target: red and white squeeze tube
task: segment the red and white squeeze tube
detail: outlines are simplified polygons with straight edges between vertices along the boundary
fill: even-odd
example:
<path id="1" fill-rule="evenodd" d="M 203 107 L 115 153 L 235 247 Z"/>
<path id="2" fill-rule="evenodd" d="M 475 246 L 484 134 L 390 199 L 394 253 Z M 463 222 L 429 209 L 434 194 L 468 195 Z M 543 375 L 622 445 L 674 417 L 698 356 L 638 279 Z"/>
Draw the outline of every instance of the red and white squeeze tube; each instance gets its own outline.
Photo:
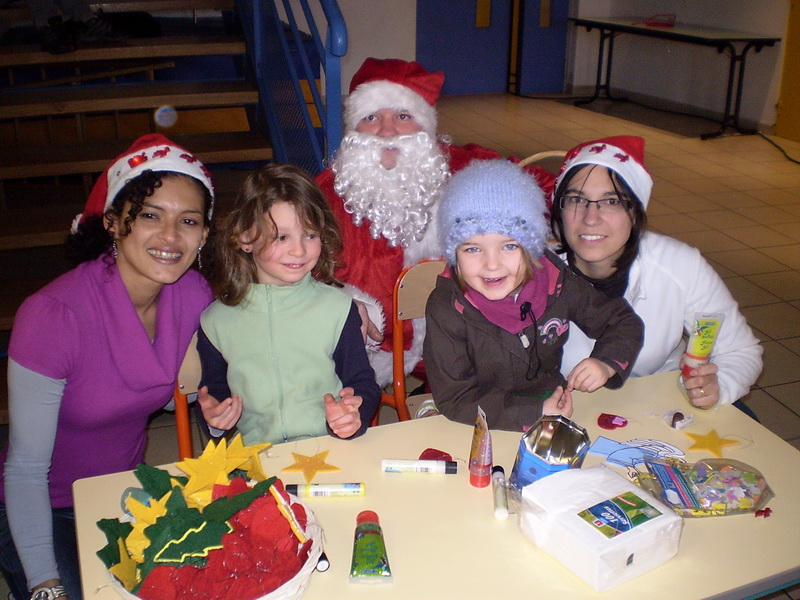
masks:
<path id="1" fill-rule="evenodd" d="M 723 321 L 723 314 L 706 314 L 696 313 L 683 359 L 682 378 L 689 379 L 691 370 L 709 362 L 709 359 Z"/>
<path id="2" fill-rule="evenodd" d="M 487 423 L 484 411 L 479 407 L 473 434 L 469 463 L 470 484 L 476 487 L 487 487 L 491 482 L 492 468 L 493 460 L 491 435 Z"/>

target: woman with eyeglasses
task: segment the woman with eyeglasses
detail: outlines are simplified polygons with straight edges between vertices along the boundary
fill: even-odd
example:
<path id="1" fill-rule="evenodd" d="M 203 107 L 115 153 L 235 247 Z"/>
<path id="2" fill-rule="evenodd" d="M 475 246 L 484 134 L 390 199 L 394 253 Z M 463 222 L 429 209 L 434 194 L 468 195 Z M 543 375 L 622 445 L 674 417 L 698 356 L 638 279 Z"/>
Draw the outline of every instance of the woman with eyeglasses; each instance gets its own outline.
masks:
<path id="1" fill-rule="evenodd" d="M 690 402 L 698 408 L 708 409 L 720 404 L 733 403 L 755 418 L 754 414 L 739 399 L 749 393 L 762 368 L 762 348 L 739 311 L 738 305 L 719 276 L 697 250 L 673 238 L 646 231 L 646 212 L 653 181 L 644 167 L 644 140 L 638 137 L 618 136 L 581 144 L 568 153 L 554 189 L 551 228 L 571 269 L 612 297 L 625 297 L 645 324 L 644 345 L 633 367 L 631 376 L 636 377 L 679 369 L 689 333 L 697 313 L 723 314 L 724 318 L 709 363 L 693 369 L 683 382 Z M 573 325 L 564 353 L 562 372 L 566 373 L 591 351 L 594 341 Z"/>

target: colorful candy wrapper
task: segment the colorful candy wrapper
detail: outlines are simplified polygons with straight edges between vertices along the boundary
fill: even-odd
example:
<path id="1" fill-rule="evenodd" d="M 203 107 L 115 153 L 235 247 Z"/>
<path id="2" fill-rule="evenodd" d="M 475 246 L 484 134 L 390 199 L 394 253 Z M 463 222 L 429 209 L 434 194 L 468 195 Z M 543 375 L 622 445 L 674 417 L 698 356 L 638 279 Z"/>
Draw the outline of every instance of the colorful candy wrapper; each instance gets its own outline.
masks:
<path id="1" fill-rule="evenodd" d="M 662 500 L 679 514 L 685 517 L 721 516 L 755 512 L 764 508 L 774 495 L 762 474 L 751 466 L 736 460 L 710 458 L 699 461 L 692 465 L 660 459 L 644 461 L 649 473 L 639 475 L 638 483 Z"/>

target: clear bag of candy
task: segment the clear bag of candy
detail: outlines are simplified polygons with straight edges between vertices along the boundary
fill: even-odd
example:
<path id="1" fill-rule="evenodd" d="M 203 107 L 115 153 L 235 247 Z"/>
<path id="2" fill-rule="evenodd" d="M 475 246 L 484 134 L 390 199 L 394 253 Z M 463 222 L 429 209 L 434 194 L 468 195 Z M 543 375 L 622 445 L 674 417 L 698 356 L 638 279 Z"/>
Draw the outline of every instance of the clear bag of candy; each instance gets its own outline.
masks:
<path id="1" fill-rule="evenodd" d="M 721 458 L 708 458 L 690 465 L 676 461 L 657 459 L 644 461 L 648 471 L 639 475 L 639 484 L 662 500 L 679 514 L 686 517 L 720 516 L 755 512 L 764 508 L 774 495 L 762 474 L 752 466 L 736 460 Z"/>

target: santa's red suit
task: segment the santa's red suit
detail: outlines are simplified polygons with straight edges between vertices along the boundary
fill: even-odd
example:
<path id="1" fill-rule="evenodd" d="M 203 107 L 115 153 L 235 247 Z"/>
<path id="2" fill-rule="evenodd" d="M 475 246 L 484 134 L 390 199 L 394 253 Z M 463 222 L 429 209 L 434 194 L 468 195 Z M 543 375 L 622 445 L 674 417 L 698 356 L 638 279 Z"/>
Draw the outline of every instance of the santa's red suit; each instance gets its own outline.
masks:
<path id="1" fill-rule="evenodd" d="M 429 207 L 432 220 L 427 226 L 421 240 L 406 241 L 407 247 L 393 246 L 380 234 L 375 239 L 370 232 L 371 221 L 362 215 L 360 225 L 355 224 L 353 215 L 345 210 L 345 202 L 335 190 L 336 174 L 330 167 L 315 177 L 336 216 L 342 235 L 343 250 L 340 267 L 336 273 L 337 278 L 346 284 L 346 291 L 366 304 L 371 320 L 384 332 L 384 342 L 379 345 L 370 345 L 369 357 L 380 386 L 390 383 L 392 376 L 392 326 L 391 319 L 392 295 L 395 282 L 403 268 L 426 258 L 439 258 L 441 254 L 435 220 L 435 206 Z M 443 74 L 426 72 L 418 63 L 389 59 L 381 60 L 369 58 L 354 76 L 350 89 L 350 95 L 345 102 L 345 124 L 348 132 L 354 131 L 360 119 L 382 108 L 401 109 L 412 114 L 424 131 L 434 138 L 436 134 L 436 113 L 434 105 L 443 81 Z M 440 143 L 440 147 L 452 174 L 475 160 L 503 159 L 496 151 L 473 144 L 458 146 Z M 405 367 L 409 371 L 420 361 L 425 331 L 424 318 L 405 323 Z M 546 192 L 550 190 L 555 176 L 537 167 L 529 170 Z M 431 194 L 437 195 L 440 190 L 433 190 Z"/>

